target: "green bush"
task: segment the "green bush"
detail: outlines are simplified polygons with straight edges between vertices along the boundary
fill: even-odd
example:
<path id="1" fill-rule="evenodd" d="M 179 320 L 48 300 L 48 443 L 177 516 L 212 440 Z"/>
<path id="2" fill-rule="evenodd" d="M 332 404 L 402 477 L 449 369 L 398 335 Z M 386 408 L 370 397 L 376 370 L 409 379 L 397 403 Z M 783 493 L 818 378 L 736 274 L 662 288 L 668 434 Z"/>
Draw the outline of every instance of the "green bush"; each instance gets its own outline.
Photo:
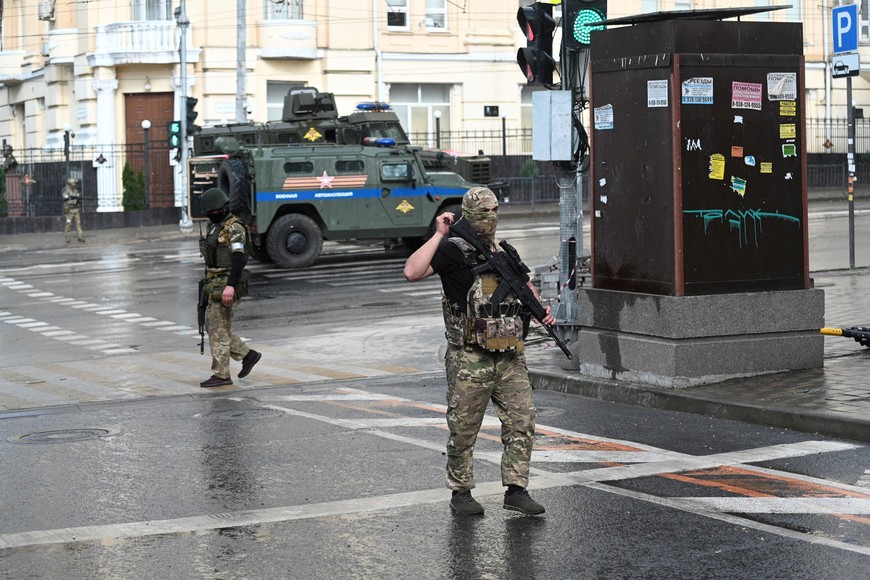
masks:
<path id="1" fill-rule="evenodd" d="M 0 217 L 8 217 L 8 201 L 6 197 L 6 185 L 5 172 L 4 168 L 0 165 Z"/>
<path id="2" fill-rule="evenodd" d="M 143 172 L 138 171 L 134 171 L 128 162 L 126 162 L 122 174 L 123 196 L 121 201 L 125 211 L 133 211 L 145 209 L 145 177 Z"/>
<path id="3" fill-rule="evenodd" d="M 530 157 L 526 159 L 526 160 L 520 169 L 520 177 L 535 177 L 539 174 L 536 162 Z"/>

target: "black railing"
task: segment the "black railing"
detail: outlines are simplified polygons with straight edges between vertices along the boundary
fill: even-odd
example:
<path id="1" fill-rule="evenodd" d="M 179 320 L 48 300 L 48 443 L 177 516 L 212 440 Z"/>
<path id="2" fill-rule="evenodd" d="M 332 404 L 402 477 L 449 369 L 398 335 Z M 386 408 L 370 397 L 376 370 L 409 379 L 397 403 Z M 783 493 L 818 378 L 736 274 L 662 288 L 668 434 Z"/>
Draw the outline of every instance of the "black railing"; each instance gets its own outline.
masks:
<path id="1" fill-rule="evenodd" d="M 134 171 L 144 171 L 144 143 L 133 143 L 128 145 L 100 146 L 71 146 L 68 160 L 62 149 L 26 149 L 13 151 L 19 165 L 7 180 L 7 198 L 10 202 L 10 215 L 39 216 L 59 215 L 61 205 L 60 193 L 67 178 L 65 168 L 68 161 L 72 176 L 80 180 L 85 213 L 97 210 L 97 168 L 101 157 L 110 157 L 114 160 L 119 186 L 124 165 L 129 162 Z M 559 201 L 559 190 L 553 176 L 544 174 L 552 172 L 551 164 L 540 162 L 536 163 L 539 175 L 535 177 L 519 177 L 531 155 L 532 133 L 530 129 L 505 129 L 479 131 L 441 131 L 440 136 L 432 132 L 408 134 L 413 143 L 432 149 L 439 140 L 442 149 L 473 155 L 484 154 L 492 159 L 491 182 L 507 181 L 509 185 L 508 203 L 529 204 Z M 830 141 L 834 146 L 827 148 L 823 146 L 828 134 L 828 123 L 820 119 L 808 119 L 806 142 L 808 146 L 807 188 L 845 189 L 847 182 L 845 155 L 848 127 L 845 119 L 831 120 Z M 151 142 L 149 146 L 150 172 L 148 201 L 151 208 L 174 207 L 173 173 L 176 169 L 169 165 L 169 150 L 165 143 Z M 870 182 L 870 119 L 856 119 L 855 123 L 857 188 L 866 187 Z"/>

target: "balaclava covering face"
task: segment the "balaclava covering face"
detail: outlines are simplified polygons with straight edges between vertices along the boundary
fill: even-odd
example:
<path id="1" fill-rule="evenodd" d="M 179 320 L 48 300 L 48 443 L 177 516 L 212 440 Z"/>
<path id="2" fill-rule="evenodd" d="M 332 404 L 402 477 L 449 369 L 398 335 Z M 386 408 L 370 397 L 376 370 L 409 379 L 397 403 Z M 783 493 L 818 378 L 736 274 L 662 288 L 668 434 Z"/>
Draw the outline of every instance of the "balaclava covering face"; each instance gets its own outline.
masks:
<path id="1" fill-rule="evenodd" d="M 470 223 L 483 242 L 489 245 L 494 244 L 496 230 L 498 222 L 498 201 L 496 195 L 486 187 L 476 187 L 467 191 L 463 196 L 462 209 L 463 215 Z"/>

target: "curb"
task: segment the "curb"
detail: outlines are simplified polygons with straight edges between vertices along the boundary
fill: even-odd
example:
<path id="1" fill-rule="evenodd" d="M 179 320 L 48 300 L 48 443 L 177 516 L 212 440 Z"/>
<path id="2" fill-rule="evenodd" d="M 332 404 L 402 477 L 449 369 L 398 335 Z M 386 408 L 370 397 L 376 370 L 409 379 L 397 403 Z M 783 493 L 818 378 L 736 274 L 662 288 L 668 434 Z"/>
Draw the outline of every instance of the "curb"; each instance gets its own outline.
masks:
<path id="1" fill-rule="evenodd" d="M 862 420 L 830 413 L 737 403 L 680 390 L 664 390 L 613 380 L 574 376 L 569 374 L 529 369 L 530 381 L 535 388 L 582 396 L 603 401 L 641 406 L 651 408 L 711 416 L 718 418 L 791 429 L 835 437 L 870 442 L 870 418 Z"/>

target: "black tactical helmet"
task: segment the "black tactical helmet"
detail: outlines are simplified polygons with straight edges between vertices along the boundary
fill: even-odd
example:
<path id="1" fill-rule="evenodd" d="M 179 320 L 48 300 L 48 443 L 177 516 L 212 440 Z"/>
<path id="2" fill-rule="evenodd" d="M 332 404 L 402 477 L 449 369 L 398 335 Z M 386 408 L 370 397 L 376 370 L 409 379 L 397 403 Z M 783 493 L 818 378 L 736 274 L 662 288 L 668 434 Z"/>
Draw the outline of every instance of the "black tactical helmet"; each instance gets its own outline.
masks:
<path id="1" fill-rule="evenodd" d="M 211 188 L 203 193 L 201 200 L 202 208 L 206 213 L 222 209 L 229 201 L 228 196 L 221 189 L 215 188 Z"/>

